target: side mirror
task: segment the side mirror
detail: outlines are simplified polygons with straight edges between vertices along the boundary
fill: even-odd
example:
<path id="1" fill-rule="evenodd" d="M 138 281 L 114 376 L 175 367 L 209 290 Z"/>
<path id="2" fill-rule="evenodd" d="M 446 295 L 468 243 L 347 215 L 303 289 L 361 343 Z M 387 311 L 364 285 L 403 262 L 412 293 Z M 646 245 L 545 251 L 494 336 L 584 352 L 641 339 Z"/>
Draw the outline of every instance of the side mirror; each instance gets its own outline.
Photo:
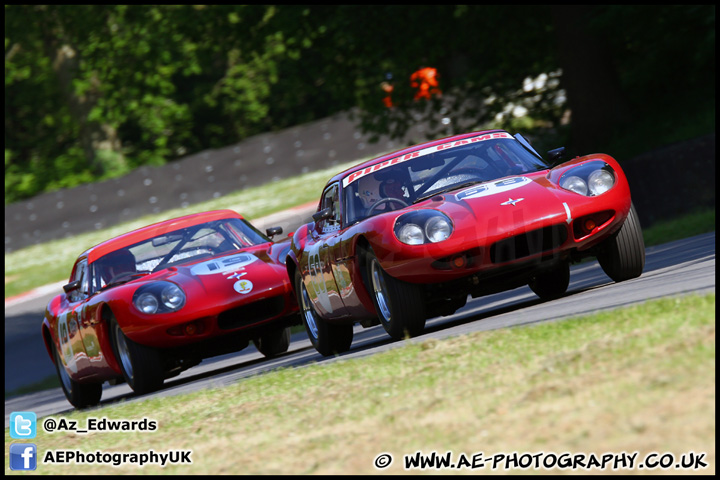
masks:
<path id="1" fill-rule="evenodd" d="M 77 280 L 63 286 L 63 291 L 64 289 L 65 293 L 69 293 L 79 288 L 81 284 L 81 280 Z"/>
<path id="2" fill-rule="evenodd" d="M 553 166 L 559 163 L 560 163 L 560 161 L 563 157 L 565 153 L 565 147 L 561 147 L 554 149 L 547 152 L 548 156 L 548 159 Z"/>
<path id="3" fill-rule="evenodd" d="M 280 235 L 283 231 L 282 227 L 278 226 L 276 227 L 271 227 L 266 229 L 266 235 L 271 238 L 276 235 Z"/>
<path id="4" fill-rule="evenodd" d="M 313 214 L 312 217 L 315 222 L 317 222 L 328 219 L 332 216 L 332 212 L 331 208 L 328 207 Z"/>

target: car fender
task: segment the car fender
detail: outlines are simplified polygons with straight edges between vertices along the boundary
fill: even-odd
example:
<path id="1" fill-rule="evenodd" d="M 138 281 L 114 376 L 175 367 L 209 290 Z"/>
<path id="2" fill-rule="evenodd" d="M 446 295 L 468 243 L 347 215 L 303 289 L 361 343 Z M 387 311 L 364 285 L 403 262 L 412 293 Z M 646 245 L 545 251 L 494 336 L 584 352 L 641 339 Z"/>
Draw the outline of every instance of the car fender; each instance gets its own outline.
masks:
<path id="1" fill-rule="evenodd" d="M 305 224 L 297 229 L 291 240 L 291 246 L 287 255 L 286 266 L 291 287 L 291 289 L 295 292 L 294 278 L 295 272 L 299 267 L 302 275 L 301 261 L 304 254 L 304 249 L 307 242 L 307 236 L 312 224 Z"/>

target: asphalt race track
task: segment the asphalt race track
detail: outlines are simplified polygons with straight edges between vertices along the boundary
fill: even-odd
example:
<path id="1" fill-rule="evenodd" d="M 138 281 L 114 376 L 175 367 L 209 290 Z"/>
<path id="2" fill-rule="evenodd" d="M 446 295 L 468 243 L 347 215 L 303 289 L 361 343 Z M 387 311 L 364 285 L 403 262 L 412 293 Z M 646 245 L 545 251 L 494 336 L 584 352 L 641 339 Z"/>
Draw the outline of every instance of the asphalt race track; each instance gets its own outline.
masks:
<path id="1" fill-rule="evenodd" d="M 641 277 L 617 284 L 611 282 L 595 261 L 582 263 L 572 267 L 569 291 L 560 299 L 542 303 L 527 287 L 476 299 L 470 299 L 465 307 L 449 317 L 440 317 L 428 320 L 425 334 L 408 341 L 419 342 L 432 338 L 438 339 L 473 332 L 553 321 L 627 306 L 658 298 L 690 294 L 715 293 L 715 233 L 713 232 L 646 249 L 646 269 Z M 324 358 L 315 351 L 304 333 L 294 335 L 288 353 L 268 361 L 251 346 L 241 352 L 208 360 L 167 381 L 163 390 L 144 396 L 135 396 L 127 385 L 105 386 L 101 406 L 120 401 L 132 401 L 153 397 L 174 395 L 211 387 L 221 387 L 279 367 L 300 367 L 314 363 L 330 362 L 366 356 L 403 345 L 406 341 L 392 342 L 380 326 L 364 330 L 357 325 L 351 351 L 336 358 Z M 34 411 L 38 418 L 73 410 L 58 388 L 8 399 L 5 403 L 5 428 L 9 427 L 9 414 L 15 411 Z M 6 375 L 8 367 L 8 329 L 6 325 Z M 52 368 L 49 356 L 40 360 Z M 35 327 L 40 339 L 40 321 L 36 320 Z M 23 369 L 23 361 L 13 363 Z M 41 318 L 37 311 L 34 318 Z"/>

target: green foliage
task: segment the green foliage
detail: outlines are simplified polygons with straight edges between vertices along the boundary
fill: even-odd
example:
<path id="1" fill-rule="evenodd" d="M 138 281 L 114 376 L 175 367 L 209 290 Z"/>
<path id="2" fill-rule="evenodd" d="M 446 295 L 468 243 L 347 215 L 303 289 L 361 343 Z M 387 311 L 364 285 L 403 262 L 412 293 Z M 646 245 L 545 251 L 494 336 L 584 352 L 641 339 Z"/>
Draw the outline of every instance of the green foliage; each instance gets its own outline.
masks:
<path id="1" fill-rule="evenodd" d="M 490 125 L 557 130 L 565 109 L 565 73 L 571 65 L 557 55 L 558 45 L 573 46 L 576 39 L 557 35 L 557 10 L 547 6 L 479 6 L 429 5 L 417 6 L 195 5 L 5 5 L 5 92 L 6 204 L 41 192 L 121 175 L 140 165 L 158 165 L 204 149 L 222 147 L 256 134 L 284 128 L 353 109 L 367 133 L 403 137 L 419 120 L 428 122 L 425 137 L 435 137 Z M 613 6 L 594 6 L 579 32 L 600 37 L 603 51 L 597 55 L 614 59 L 608 77 L 617 79 L 622 95 L 613 97 L 604 85 L 580 81 L 576 97 L 603 97 L 610 103 L 627 103 L 635 119 L 668 117 L 698 102 L 714 102 L 714 5 L 684 6 Z M 443 98 L 415 102 L 408 77 L 423 64 L 438 68 Z M 385 108 L 380 84 L 392 74 L 394 109 Z M 529 117 L 521 120 L 509 113 L 515 107 L 525 107 Z M 592 71 L 585 71 L 584 78 L 592 80 Z M 544 74 L 549 81 L 537 83 Z"/>

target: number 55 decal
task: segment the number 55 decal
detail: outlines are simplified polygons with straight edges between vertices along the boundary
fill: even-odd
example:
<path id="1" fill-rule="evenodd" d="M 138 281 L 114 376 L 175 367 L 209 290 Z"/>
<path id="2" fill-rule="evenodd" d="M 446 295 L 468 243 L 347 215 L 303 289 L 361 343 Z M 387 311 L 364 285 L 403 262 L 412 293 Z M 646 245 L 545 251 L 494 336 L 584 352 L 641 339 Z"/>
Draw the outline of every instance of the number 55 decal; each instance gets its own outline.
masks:
<path id="1" fill-rule="evenodd" d="M 308 268 L 310 276 L 310 281 L 313 287 L 316 296 L 320 304 L 327 312 L 332 313 L 333 309 L 328 294 L 325 277 L 323 273 L 323 267 L 319 252 L 321 244 L 319 241 L 309 249 L 308 256 Z"/>

